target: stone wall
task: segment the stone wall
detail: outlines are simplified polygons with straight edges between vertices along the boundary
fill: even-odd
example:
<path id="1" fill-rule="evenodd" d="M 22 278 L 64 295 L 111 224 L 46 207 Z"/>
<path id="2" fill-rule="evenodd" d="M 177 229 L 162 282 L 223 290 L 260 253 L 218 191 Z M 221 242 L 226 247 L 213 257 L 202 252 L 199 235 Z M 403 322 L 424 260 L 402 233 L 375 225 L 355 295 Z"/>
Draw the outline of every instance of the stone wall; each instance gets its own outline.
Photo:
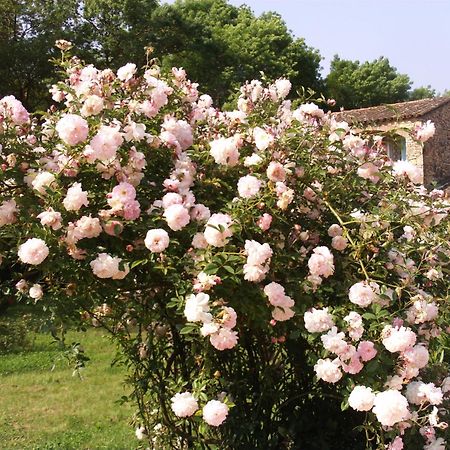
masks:
<path id="1" fill-rule="evenodd" d="M 436 130 L 435 136 L 425 143 L 423 152 L 425 179 L 425 184 L 429 185 L 436 181 L 437 185 L 450 181 L 450 104 L 447 103 L 424 115 L 420 119 L 424 121 L 430 120 L 435 124 Z"/>
<path id="2" fill-rule="evenodd" d="M 398 130 L 395 132 L 406 139 L 406 152 L 407 160 L 423 169 L 424 175 L 423 183 L 428 187 L 450 182 L 450 103 L 446 103 L 432 111 L 423 115 L 412 121 L 394 122 L 389 122 L 374 126 L 368 127 L 373 130 L 386 131 Z M 407 132 L 401 130 L 401 128 L 412 129 L 417 121 L 425 122 L 430 119 L 435 125 L 436 131 L 434 137 L 424 144 L 419 143 L 411 139 Z"/>
<path id="3" fill-rule="evenodd" d="M 375 126 L 367 127 L 371 130 L 383 132 L 395 131 L 395 133 L 405 138 L 406 144 L 406 154 L 407 160 L 421 168 L 425 171 L 424 165 L 423 152 L 423 144 L 412 139 L 408 131 L 413 129 L 416 121 L 405 121 L 401 122 L 389 122 L 385 123 Z"/>

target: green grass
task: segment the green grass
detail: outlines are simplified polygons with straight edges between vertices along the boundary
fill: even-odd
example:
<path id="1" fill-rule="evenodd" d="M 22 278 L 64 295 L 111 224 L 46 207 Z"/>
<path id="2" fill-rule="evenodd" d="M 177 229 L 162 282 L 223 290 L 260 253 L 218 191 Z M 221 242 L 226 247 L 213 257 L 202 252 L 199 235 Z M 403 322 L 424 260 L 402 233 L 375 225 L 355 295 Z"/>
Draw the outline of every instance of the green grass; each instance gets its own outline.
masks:
<path id="1" fill-rule="evenodd" d="M 131 449 L 136 447 L 138 442 L 128 421 L 132 413 L 132 408 L 128 405 L 119 405 L 115 402 L 123 395 L 127 394 L 122 382 L 125 374 L 123 368 L 111 367 L 110 363 L 114 355 L 114 348 L 107 338 L 98 330 L 92 329 L 85 333 L 68 333 L 67 342 L 81 342 L 87 355 L 91 358 L 83 372 L 83 379 L 72 375 L 73 370 L 60 355 L 50 336 L 38 335 L 31 349 L 22 353 L 0 355 L 0 449 L 42 450 L 89 449 Z"/>

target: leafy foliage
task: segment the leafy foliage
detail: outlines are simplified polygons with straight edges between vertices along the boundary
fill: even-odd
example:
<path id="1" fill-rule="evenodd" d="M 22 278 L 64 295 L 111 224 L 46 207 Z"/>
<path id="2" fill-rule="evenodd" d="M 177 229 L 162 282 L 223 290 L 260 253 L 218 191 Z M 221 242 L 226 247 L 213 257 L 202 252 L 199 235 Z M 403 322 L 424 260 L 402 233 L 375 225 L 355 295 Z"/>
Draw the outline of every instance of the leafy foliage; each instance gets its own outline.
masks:
<path id="1" fill-rule="evenodd" d="M 429 85 L 428 86 L 424 86 L 416 88 L 409 93 L 409 100 L 416 100 L 428 98 L 432 98 L 436 96 L 436 90 L 434 89 Z"/>
<path id="2" fill-rule="evenodd" d="M 337 106 L 349 109 L 368 107 L 378 105 L 384 103 L 394 103 L 408 100 L 408 91 L 410 88 L 411 82 L 408 76 L 403 74 L 399 74 L 395 68 L 391 66 L 387 58 L 381 57 L 371 62 L 367 61 L 363 63 L 355 61 L 341 59 L 336 55 L 331 63 L 330 72 L 326 80 L 328 90 L 327 92 L 330 97 L 336 100 Z"/>
<path id="3" fill-rule="evenodd" d="M 136 404 L 136 436 L 151 448 L 207 448 L 326 449 L 338 441 L 346 448 L 383 448 L 406 428 L 404 442 L 443 442 L 450 390 L 448 372 L 449 271 L 448 216 L 450 206 L 443 191 L 428 191 L 421 185 L 421 171 L 408 162 L 388 160 L 381 136 L 357 132 L 303 97 L 295 109 L 287 98 L 292 84 L 285 78 L 267 84 L 254 80 L 241 87 L 236 110 L 225 112 L 213 106 L 211 96 L 201 95 L 182 69 L 162 70 L 154 59 L 148 62 L 142 77 L 131 62 L 116 70 L 99 70 L 66 53 L 71 43 L 59 42 L 62 80 L 51 92 L 60 105 L 35 120 L 12 96 L 0 100 L 3 115 L 0 223 L 0 253 L 11 276 L 3 278 L 0 288 L 56 318 L 84 327 L 88 322 L 109 332 L 119 347 L 116 363 L 126 365 L 131 394 L 122 399 Z M 408 133 L 421 143 L 433 136 L 433 123 L 417 124 Z M 69 355 L 80 368 L 87 358 L 76 341 Z M 353 400 L 356 387 L 368 389 L 370 398 Z M 433 422 L 434 435 L 422 437 L 419 430 Z M 424 388 L 422 397 L 412 395 L 411 388 Z"/>
<path id="4" fill-rule="evenodd" d="M 189 0 L 176 2 L 172 5 L 165 5 L 155 11 L 153 18 L 155 22 L 154 36 L 152 42 L 158 54 L 164 55 L 163 65 L 167 67 L 182 66 L 187 70 L 193 80 L 199 82 L 203 89 L 220 104 L 229 97 L 231 92 L 247 80 L 259 78 L 261 71 L 271 80 L 284 75 L 293 82 L 295 88 L 303 86 L 321 90 L 320 64 L 321 58 L 317 50 L 308 47 L 302 39 L 294 39 L 280 16 L 275 13 L 265 13 L 257 18 L 247 6 L 237 7 L 231 5 L 225 0 Z"/>

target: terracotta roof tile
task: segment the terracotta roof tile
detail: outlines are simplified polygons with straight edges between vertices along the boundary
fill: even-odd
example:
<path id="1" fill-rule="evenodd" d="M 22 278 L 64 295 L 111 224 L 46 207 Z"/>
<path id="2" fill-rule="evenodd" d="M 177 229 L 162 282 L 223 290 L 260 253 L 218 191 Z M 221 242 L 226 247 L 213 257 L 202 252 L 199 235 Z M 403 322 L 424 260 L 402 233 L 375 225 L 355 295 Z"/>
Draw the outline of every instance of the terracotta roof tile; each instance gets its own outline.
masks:
<path id="1" fill-rule="evenodd" d="M 376 123 L 395 120 L 404 120 L 412 118 L 417 118 L 445 104 L 450 102 L 450 97 L 438 97 L 436 98 L 430 98 L 406 102 L 401 103 L 389 104 L 366 108 L 343 111 L 333 114 L 337 120 L 344 120 L 350 123 L 367 123 L 374 122 Z"/>

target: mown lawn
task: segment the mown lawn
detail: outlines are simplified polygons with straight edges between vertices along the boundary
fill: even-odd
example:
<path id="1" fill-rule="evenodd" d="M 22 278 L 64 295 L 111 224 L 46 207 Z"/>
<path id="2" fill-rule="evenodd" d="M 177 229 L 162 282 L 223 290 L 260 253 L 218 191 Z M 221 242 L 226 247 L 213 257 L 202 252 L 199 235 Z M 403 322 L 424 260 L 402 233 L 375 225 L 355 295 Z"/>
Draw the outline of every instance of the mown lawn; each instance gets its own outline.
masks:
<path id="1" fill-rule="evenodd" d="M 119 367 L 111 367 L 110 363 L 114 355 L 114 348 L 107 338 L 98 330 L 92 329 L 85 333 L 68 333 L 67 342 L 82 342 L 85 352 L 91 359 L 82 373 L 83 379 L 72 375 L 74 369 L 69 367 L 66 360 L 59 358 L 60 353 L 52 342 L 52 338 L 46 335 L 38 335 L 31 349 L 25 352 L 0 356 L 0 449 L 33 449 L 37 450 L 94 449 L 135 449 L 138 443 L 128 422 L 132 412 L 131 406 L 116 404 L 117 400 L 127 393 L 123 385 L 124 369 Z"/>

